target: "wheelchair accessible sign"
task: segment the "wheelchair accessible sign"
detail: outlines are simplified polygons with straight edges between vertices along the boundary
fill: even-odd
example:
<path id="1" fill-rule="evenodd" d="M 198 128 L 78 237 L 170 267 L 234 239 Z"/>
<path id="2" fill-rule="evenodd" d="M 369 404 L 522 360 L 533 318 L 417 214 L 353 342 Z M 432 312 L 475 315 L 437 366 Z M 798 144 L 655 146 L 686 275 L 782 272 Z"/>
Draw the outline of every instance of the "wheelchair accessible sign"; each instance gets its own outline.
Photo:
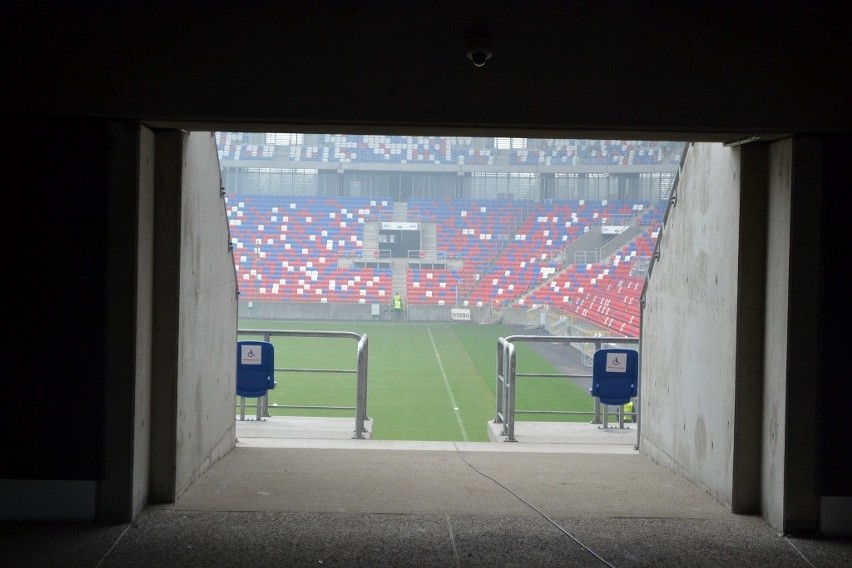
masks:
<path id="1" fill-rule="evenodd" d="M 605 373 L 627 373 L 627 352 L 606 352 Z"/>
<path id="2" fill-rule="evenodd" d="M 240 365 L 262 365 L 262 350 L 261 345 L 255 344 L 240 344 Z"/>

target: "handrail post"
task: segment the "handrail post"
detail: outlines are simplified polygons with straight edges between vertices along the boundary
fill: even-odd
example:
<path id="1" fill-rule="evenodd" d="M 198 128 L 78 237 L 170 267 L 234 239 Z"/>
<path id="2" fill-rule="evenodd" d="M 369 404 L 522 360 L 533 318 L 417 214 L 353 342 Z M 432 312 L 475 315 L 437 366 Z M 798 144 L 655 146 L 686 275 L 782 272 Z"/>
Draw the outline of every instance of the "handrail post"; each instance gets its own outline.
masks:
<path id="1" fill-rule="evenodd" d="M 499 337 L 497 347 L 496 374 L 495 396 L 496 400 L 496 413 L 495 422 L 504 424 L 499 435 L 508 437 L 506 441 L 517 441 L 514 437 L 514 409 L 515 355 L 514 346 L 504 338 Z"/>
<path id="2" fill-rule="evenodd" d="M 508 366 L 506 386 L 507 390 L 507 414 L 506 427 L 507 437 L 506 441 L 511 442 L 517 442 L 514 436 L 515 424 L 515 409 L 516 359 L 515 348 L 513 344 L 509 344 L 508 353 L 509 362 Z"/>
<path id="3" fill-rule="evenodd" d="M 260 420 L 261 415 L 265 417 L 270 417 L 268 405 L 269 405 L 268 400 L 269 395 L 268 390 L 264 396 L 257 400 L 257 404 L 261 406 L 258 410 L 258 420 Z M 263 334 L 263 341 L 267 342 L 271 342 L 271 335 L 268 331 Z M 274 375 L 274 369 L 272 374 Z"/>
<path id="4" fill-rule="evenodd" d="M 356 425 L 353 438 L 364 439 L 365 423 L 367 419 L 367 408 L 366 410 L 367 401 L 368 341 L 367 336 L 365 333 L 358 342 L 357 351 L 357 384 L 356 407 Z"/>
<path id="5" fill-rule="evenodd" d="M 594 396 L 594 412 L 593 417 L 592 424 L 601 424 L 601 404 L 598 398 Z"/>
<path id="6" fill-rule="evenodd" d="M 495 423 L 504 423 L 505 407 L 505 345 L 505 341 L 501 336 L 497 342 L 496 366 L 495 401 Z"/>
<path id="7" fill-rule="evenodd" d="M 607 410 L 606 406 L 603 406 L 603 418 L 602 415 L 602 406 L 599 399 L 596 397 L 594 397 L 594 412 L 592 424 L 603 424 L 606 428 L 606 414 Z M 595 351 L 600 350 L 602 343 L 600 340 L 595 340 L 591 343 L 593 343 Z M 591 388 L 590 393 L 591 395 Z"/>

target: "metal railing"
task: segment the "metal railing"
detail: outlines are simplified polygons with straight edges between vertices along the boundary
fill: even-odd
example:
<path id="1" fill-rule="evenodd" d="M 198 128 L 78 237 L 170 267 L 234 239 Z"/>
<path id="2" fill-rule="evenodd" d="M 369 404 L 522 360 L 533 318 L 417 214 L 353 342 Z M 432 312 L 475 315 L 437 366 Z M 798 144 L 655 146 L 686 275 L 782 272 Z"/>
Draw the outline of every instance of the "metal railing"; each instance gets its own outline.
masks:
<path id="1" fill-rule="evenodd" d="M 584 250 L 580 251 L 575 251 L 574 256 L 573 263 L 578 264 L 585 264 L 596 263 L 600 261 L 601 255 L 600 250 Z"/>
<path id="2" fill-rule="evenodd" d="M 602 213 L 599 216 L 599 225 L 609 225 L 628 226 L 637 225 L 640 214 L 640 212 L 635 211 L 627 214 L 612 214 L 606 215 Z"/>
<path id="3" fill-rule="evenodd" d="M 425 263 L 445 262 L 447 259 L 447 255 L 446 251 L 434 249 L 409 249 L 407 252 L 407 259 L 411 261 L 419 261 Z"/>
<path id="4" fill-rule="evenodd" d="M 365 423 L 368 419 L 367 412 L 368 354 L 368 338 L 366 334 L 360 335 L 354 332 L 342 331 L 273 330 L 269 329 L 238 329 L 237 335 L 242 337 L 251 336 L 262 336 L 264 341 L 270 341 L 271 337 L 304 337 L 327 338 L 350 338 L 357 341 L 356 360 L 356 369 L 295 368 L 275 367 L 274 372 L 337 373 L 355 373 L 357 377 L 356 397 L 355 406 L 285 405 L 277 405 L 276 408 L 336 410 L 355 410 L 355 428 L 353 438 L 364 439 Z M 258 401 L 258 405 L 264 405 L 265 416 L 269 415 L 265 396 L 262 401 Z M 258 409 L 259 415 L 262 409 Z"/>
<path id="5" fill-rule="evenodd" d="M 593 415 L 592 423 L 608 428 L 608 416 L 618 415 L 619 428 L 623 428 L 625 415 L 623 405 L 618 405 L 618 412 L 611 412 L 608 405 L 603 405 L 595 398 L 593 411 L 571 411 L 523 409 L 519 410 L 515 408 L 517 377 L 592 378 L 593 374 L 527 373 L 517 373 L 515 342 L 532 342 L 593 344 L 596 350 L 602 349 L 602 345 L 639 345 L 639 338 L 617 337 L 560 336 L 538 335 L 512 335 L 498 338 L 496 362 L 496 415 L 494 423 L 504 424 L 500 435 L 506 437 L 506 441 L 515 442 L 515 414 Z M 639 419 L 638 404 L 631 416 L 638 426 Z"/>

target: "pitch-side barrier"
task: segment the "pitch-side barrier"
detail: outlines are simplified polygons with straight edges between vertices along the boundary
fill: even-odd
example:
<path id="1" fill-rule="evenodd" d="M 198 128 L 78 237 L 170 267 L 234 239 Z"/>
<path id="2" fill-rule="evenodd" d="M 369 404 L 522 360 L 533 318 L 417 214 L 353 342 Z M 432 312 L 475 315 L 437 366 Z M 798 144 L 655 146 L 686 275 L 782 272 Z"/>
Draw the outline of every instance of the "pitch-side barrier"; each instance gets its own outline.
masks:
<path id="1" fill-rule="evenodd" d="M 344 331 L 273 330 L 269 329 L 238 329 L 237 333 L 238 337 L 252 337 L 261 336 L 264 341 L 270 341 L 270 337 L 303 337 L 326 338 L 350 338 L 357 341 L 356 360 L 356 369 L 300 368 L 275 367 L 274 372 L 337 373 L 355 373 L 357 377 L 356 397 L 355 406 L 333 406 L 277 405 L 276 408 L 309 409 L 355 410 L 355 428 L 353 438 L 364 439 L 365 423 L 368 419 L 367 412 L 368 338 L 366 334 L 361 335 L 353 332 Z M 268 411 L 268 397 L 264 397 L 256 403 L 263 406 L 259 409 L 259 415 L 269 416 Z"/>
<path id="2" fill-rule="evenodd" d="M 592 424 L 601 424 L 604 428 L 608 427 L 608 417 L 617 415 L 620 428 L 624 428 L 625 413 L 623 406 L 619 404 L 617 412 L 610 411 L 608 405 L 603 404 L 595 397 L 593 411 L 544 410 L 528 409 L 516 409 L 515 404 L 517 377 L 592 378 L 593 374 L 517 373 L 515 342 L 531 342 L 573 344 L 593 344 L 596 351 L 600 350 L 604 344 L 616 346 L 639 345 L 639 338 L 614 337 L 564 336 L 534 335 L 511 335 L 498 338 L 496 362 L 496 412 L 495 423 L 503 425 L 500 435 L 506 437 L 506 441 L 515 442 L 515 414 L 592 415 Z M 632 413 L 627 413 L 638 426 L 639 416 L 637 403 Z"/>

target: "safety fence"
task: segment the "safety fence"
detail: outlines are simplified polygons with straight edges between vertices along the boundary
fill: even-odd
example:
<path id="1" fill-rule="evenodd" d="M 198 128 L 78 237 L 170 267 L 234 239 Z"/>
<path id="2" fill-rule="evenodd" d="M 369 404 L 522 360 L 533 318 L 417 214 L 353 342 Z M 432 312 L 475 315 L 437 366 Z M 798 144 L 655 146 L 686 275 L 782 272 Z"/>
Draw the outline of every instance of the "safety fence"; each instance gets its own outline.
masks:
<path id="1" fill-rule="evenodd" d="M 241 338 L 262 337 L 264 341 L 269 342 L 272 337 L 333 338 L 350 338 L 357 341 L 356 358 L 356 367 L 352 369 L 308 368 L 300 368 L 274 367 L 275 372 L 292 372 L 332 374 L 341 373 L 355 374 L 357 379 L 355 406 L 292 405 L 276 405 L 276 408 L 305 409 L 355 410 L 355 426 L 353 438 L 365 439 L 365 422 L 369 419 L 367 415 L 368 353 L 368 335 L 345 331 L 274 330 L 270 329 L 238 329 L 237 334 Z M 257 399 L 256 405 L 246 405 L 244 397 L 239 403 L 241 407 L 241 416 L 245 416 L 245 406 L 256 406 L 258 416 L 268 416 L 268 395 Z"/>
<path id="2" fill-rule="evenodd" d="M 624 428 L 625 417 L 630 416 L 635 423 L 639 422 L 638 404 L 634 406 L 634 412 L 625 413 L 623 405 L 618 405 L 616 411 L 611 411 L 609 405 L 603 404 L 595 397 L 593 411 L 546 410 L 528 409 L 516 409 L 515 404 L 517 381 L 518 377 L 592 378 L 594 374 L 530 373 L 517 373 L 517 359 L 515 342 L 532 342 L 570 344 L 583 352 L 588 344 L 593 345 L 595 351 L 600 350 L 604 345 L 613 347 L 639 344 L 639 338 L 618 337 L 560 336 L 536 335 L 511 335 L 498 338 L 496 362 L 496 412 L 495 423 L 503 425 L 500 435 L 506 437 L 506 441 L 515 442 L 515 418 L 517 414 L 591 415 L 593 424 L 600 424 L 607 429 L 610 416 L 617 416 L 619 428 Z"/>

